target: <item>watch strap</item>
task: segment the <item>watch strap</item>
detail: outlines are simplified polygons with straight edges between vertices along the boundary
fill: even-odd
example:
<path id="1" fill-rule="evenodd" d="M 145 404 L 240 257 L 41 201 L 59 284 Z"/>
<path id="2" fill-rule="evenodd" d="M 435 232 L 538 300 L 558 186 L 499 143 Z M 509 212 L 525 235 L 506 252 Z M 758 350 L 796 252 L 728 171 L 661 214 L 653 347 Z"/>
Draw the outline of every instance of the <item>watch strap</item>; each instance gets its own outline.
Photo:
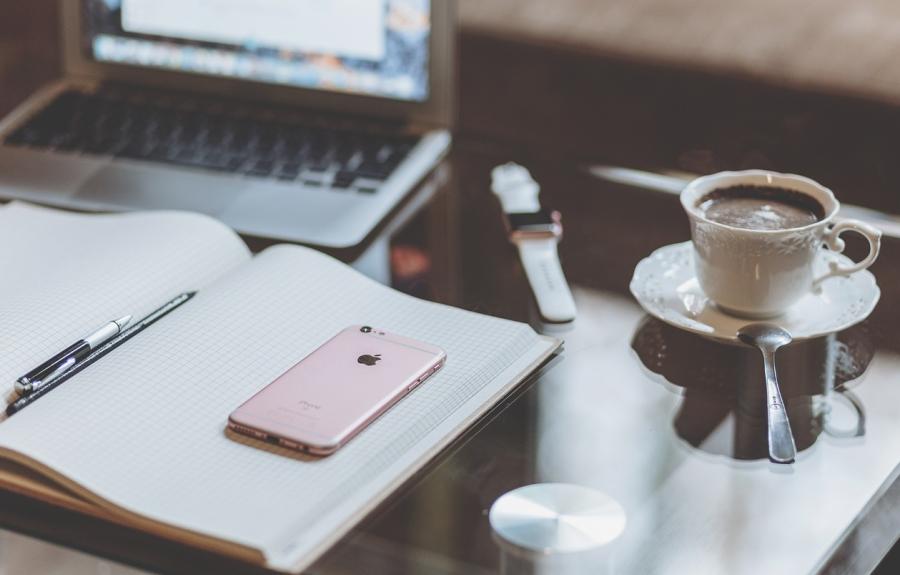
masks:
<path id="1" fill-rule="evenodd" d="M 558 257 L 556 238 L 543 238 L 541 239 L 523 239 L 516 242 L 521 261 L 535 297 L 541 316 L 550 322 L 565 322 L 574 320 L 576 313 L 575 304 Z"/>
<path id="2" fill-rule="evenodd" d="M 540 211 L 539 193 L 540 189 L 538 185 L 532 178 L 527 169 L 515 164 L 509 163 L 496 167 L 492 172 L 492 190 L 498 198 L 505 213 L 532 213 Z"/>
<path id="3" fill-rule="evenodd" d="M 528 280 L 530 284 L 541 315 L 548 322 L 566 322 L 574 320 L 576 313 L 574 301 L 559 261 L 557 247 L 558 237 L 522 237 L 514 239 Z M 492 171 L 492 190 L 498 198 L 506 214 L 536 213 L 541 211 L 539 196 L 540 188 L 525 167 L 512 163 L 496 166 Z"/>

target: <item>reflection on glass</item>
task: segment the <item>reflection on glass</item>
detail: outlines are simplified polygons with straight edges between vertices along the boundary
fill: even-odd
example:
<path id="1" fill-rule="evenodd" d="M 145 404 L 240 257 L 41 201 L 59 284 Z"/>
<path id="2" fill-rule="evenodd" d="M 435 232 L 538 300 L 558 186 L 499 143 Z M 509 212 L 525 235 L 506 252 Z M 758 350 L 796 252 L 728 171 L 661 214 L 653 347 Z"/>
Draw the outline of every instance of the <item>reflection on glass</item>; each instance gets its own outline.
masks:
<path id="1" fill-rule="evenodd" d="M 767 457 L 766 396 L 762 361 L 757 350 L 746 347 L 721 343 L 681 331 L 648 316 L 639 326 L 632 340 L 632 347 L 645 368 L 681 390 L 683 401 L 676 414 L 673 426 L 677 435 L 692 447 L 709 453 L 741 460 L 763 459 Z M 783 396 L 799 453 L 811 447 L 823 433 L 835 438 L 851 439 L 863 436 L 865 418 L 862 406 L 846 385 L 859 378 L 865 371 L 874 354 L 874 349 L 865 323 L 839 333 L 816 339 L 795 342 L 779 352 L 776 361 Z"/>
<path id="2" fill-rule="evenodd" d="M 588 573 L 595 575 L 603 575 L 614 572 L 611 565 L 609 549 L 603 547 L 593 550 L 570 553 L 551 553 L 547 554 L 515 548 L 495 535 L 494 539 L 500 551 L 500 556 L 498 574 L 503 575 L 574 575 Z"/>

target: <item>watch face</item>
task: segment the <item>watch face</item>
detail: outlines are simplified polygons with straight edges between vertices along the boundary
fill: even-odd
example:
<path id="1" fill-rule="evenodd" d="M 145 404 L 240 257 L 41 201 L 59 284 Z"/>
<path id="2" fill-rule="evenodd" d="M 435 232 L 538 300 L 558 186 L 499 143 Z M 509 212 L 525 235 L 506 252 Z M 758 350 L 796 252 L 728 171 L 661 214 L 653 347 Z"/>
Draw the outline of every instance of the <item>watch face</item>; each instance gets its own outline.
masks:
<path id="1" fill-rule="evenodd" d="M 558 212 L 550 212 L 544 208 L 537 212 L 525 213 L 521 212 L 507 214 L 507 218 L 511 235 L 520 237 L 525 236 L 556 237 L 561 234 L 561 226 Z"/>

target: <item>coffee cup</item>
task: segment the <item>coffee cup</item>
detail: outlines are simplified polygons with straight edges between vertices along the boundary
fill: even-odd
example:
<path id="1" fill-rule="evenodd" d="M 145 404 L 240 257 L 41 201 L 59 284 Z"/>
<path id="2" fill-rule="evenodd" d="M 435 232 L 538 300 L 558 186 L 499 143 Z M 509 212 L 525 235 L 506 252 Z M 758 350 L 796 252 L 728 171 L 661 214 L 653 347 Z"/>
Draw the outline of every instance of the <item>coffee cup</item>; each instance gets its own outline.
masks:
<path id="1" fill-rule="evenodd" d="M 761 170 L 719 172 L 695 179 L 681 192 L 681 201 L 690 222 L 696 278 L 705 295 L 726 313 L 753 318 L 766 318 L 780 315 L 804 295 L 819 289 L 821 283 L 835 277 L 845 277 L 869 267 L 876 259 L 880 246 L 880 231 L 862 221 L 837 218 L 840 204 L 829 189 L 806 177 Z M 859 262 L 846 264 L 830 259 L 827 266 L 816 265 L 827 249 L 839 253 L 845 248 L 840 235 L 846 231 L 856 231 L 869 241 L 869 254 Z"/>

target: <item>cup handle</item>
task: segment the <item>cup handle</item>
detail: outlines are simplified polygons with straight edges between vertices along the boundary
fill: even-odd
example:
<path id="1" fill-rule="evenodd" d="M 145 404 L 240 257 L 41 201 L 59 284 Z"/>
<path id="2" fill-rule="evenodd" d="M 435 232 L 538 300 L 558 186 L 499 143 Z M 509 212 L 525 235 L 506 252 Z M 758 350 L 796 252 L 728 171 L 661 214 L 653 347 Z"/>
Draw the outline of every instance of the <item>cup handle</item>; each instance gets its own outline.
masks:
<path id="1" fill-rule="evenodd" d="M 853 219 L 846 219 L 835 224 L 824 236 L 824 242 L 827 248 L 837 253 L 841 253 L 845 247 L 845 241 L 839 237 L 845 231 L 855 231 L 867 239 L 869 243 L 869 253 L 864 259 L 849 266 L 842 266 L 834 261 L 829 263 L 830 271 L 813 281 L 814 288 L 818 288 L 820 283 L 828 278 L 838 276 L 845 277 L 869 267 L 876 259 L 880 250 L 881 232 L 874 227 L 861 221 Z"/>
<path id="2" fill-rule="evenodd" d="M 831 437 L 841 439 L 851 439 L 861 437 L 865 435 L 866 423 L 866 418 L 865 411 L 859 398 L 849 390 L 840 390 L 836 389 L 835 393 L 849 403 L 857 415 L 857 422 L 855 428 L 845 429 L 839 429 L 830 425 L 826 419 L 822 430 Z"/>

